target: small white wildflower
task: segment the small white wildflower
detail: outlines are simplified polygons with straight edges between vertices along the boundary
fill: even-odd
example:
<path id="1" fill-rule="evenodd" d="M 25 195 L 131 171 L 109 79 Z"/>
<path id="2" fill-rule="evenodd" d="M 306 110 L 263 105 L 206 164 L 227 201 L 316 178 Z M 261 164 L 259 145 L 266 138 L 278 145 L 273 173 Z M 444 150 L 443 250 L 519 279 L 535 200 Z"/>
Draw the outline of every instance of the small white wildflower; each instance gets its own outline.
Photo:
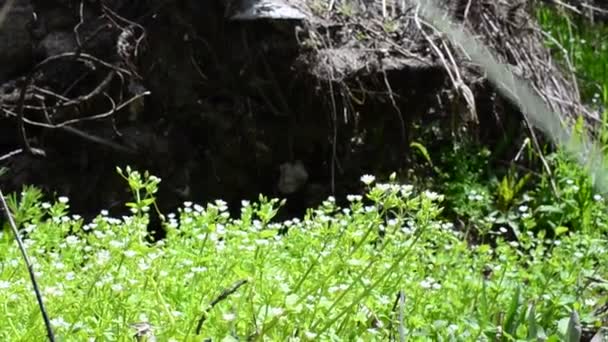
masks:
<path id="1" fill-rule="evenodd" d="M 68 235 L 65 240 L 67 244 L 72 246 L 78 244 L 79 242 L 79 238 L 73 235 Z"/>
<path id="2" fill-rule="evenodd" d="M 520 245 L 519 244 L 517 241 L 510 241 L 509 244 L 511 247 L 516 248 Z"/>
<path id="3" fill-rule="evenodd" d="M 149 269 L 150 267 L 151 266 L 142 259 L 141 258 L 138 262 L 138 267 L 141 271 L 145 271 Z"/>
<path id="4" fill-rule="evenodd" d="M 306 338 L 310 340 L 314 340 L 317 336 L 317 334 L 309 331 L 306 331 L 304 334 Z"/>
<path id="5" fill-rule="evenodd" d="M 65 265 L 61 262 L 55 262 L 53 265 L 55 269 L 60 270 L 64 269 L 65 267 Z"/>
<path id="6" fill-rule="evenodd" d="M 193 267 L 191 270 L 192 272 L 197 273 L 201 273 L 206 271 L 208 269 L 205 267 Z"/>
<path id="7" fill-rule="evenodd" d="M 70 281 L 75 279 L 75 273 L 70 271 L 71 272 L 66 273 L 65 277 L 66 279 L 66 280 Z"/>
<path id="8" fill-rule="evenodd" d="M 442 196 L 435 192 L 427 190 L 425 190 L 424 195 L 427 198 L 432 201 L 439 200 L 443 199 L 442 198 Z"/>
<path id="9" fill-rule="evenodd" d="M 522 205 L 518 207 L 518 210 L 523 213 L 523 212 L 527 212 L 529 208 L 527 207 L 529 206 L 523 205 Z"/>
<path id="10" fill-rule="evenodd" d="M 501 226 L 499 229 L 500 232 L 504 234 L 506 234 L 508 231 L 506 228 Z"/>
<path id="11" fill-rule="evenodd" d="M 10 282 L 2 280 L 0 280 L 0 289 L 6 289 L 10 288 L 11 284 Z"/>
<path id="12" fill-rule="evenodd" d="M 281 308 L 271 308 L 269 311 L 271 316 L 278 316 L 283 314 L 284 310 Z"/>
<path id="13" fill-rule="evenodd" d="M 57 317 L 52 319 L 51 318 L 50 324 L 51 322 L 51 325 L 57 328 L 64 328 L 69 327 L 70 324 L 65 321 L 62 317 Z"/>
<path id="14" fill-rule="evenodd" d="M 101 250 L 96 253 L 96 262 L 98 265 L 102 265 L 106 263 L 106 262 L 110 260 L 110 253 L 106 250 Z"/>
<path id="15" fill-rule="evenodd" d="M 111 240 L 109 243 L 110 246 L 114 248 L 119 249 L 123 248 L 125 244 L 124 242 L 115 240 Z"/>
<path id="16" fill-rule="evenodd" d="M 269 241 L 265 239 L 257 239 L 254 241 L 256 245 L 261 246 L 268 245 L 269 243 Z"/>
<path id="17" fill-rule="evenodd" d="M 229 322 L 234 320 L 236 318 L 235 314 L 231 313 L 226 313 L 222 315 L 222 317 L 225 321 Z"/>
<path id="18" fill-rule="evenodd" d="M 360 195 L 354 195 L 350 194 L 346 196 L 348 201 L 351 202 L 357 202 L 362 200 L 362 196 Z"/>
<path id="19" fill-rule="evenodd" d="M 374 182 L 375 181 L 375 177 L 372 175 L 366 174 L 362 176 L 361 175 L 360 181 L 361 179 L 361 182 L 368 186 Z"/>
<path id="20" fill-rule="evenodd" d="M 109 214 L 108 210 L 104 209 L 100 211 L 101 216 L 108 216 Z"/>
<path id="21" fill-rule="evenodd" d="M 451 222 L 446 222 L 441 224 L 441 228 L 445 230 L 449 230 L 454 228 L 454 224 Z"/>
<path id="22" fill-rule="evenodd" d="M 73 214 L 75 215 L 72 215 L 72 219 L 75 221 L 77 221 L 81 219 L 81 216 L 77 214 Z"/>
<path id="23" fill-rule="evenodd" d="M 596 193 L 593 197 L 594 200 L 597 201 L 602 201 L 603 199 L 603 197 L 601 195 L 597 194 Z"/>
<path id="24" fill-rule="evenodd" d="M 112 283 L 111 288 L 114 292 L 121 292 L 123 290 L 123 286 L 120 284 L 113 284 Z"/>
<path id="25" fill-rule="evenodd" d="M 189 208 L 187 207 L 191 207 L 193 203 L 190 201 L 185 201 L 184 203 L 184 207 Z"/>
<path id="26" fill-rule="evenodd" d="M 49 209 L 51 208 L 51 204 L 47 202 L 45 202 L 41 204 L 42 208 L 45 209 Z"/>
<path id="27" fill-rule="evenodd" d="M 63 204 L 65 204 L 69 202 L 69 198 L 65 196 L 60 196 L 59 198 L 58 196 L 58 201 Z"/>
<path id="28" fill-rule="evenodd" d="M 137 253 L 135 251 L 131 250 L 127 250 L 122 253 L 128 258 L 130 258 L 136 255 Z"/>
<path id="29" fill-rule="evenodd" d="M 60 288 L 55 286 L 49 286 L 51 287 L 46 287 L 43 291 L 46 295 L 50 296 L 54 296 L 59 297 L 64 295 L 64 293 L 63 289 Z"/>

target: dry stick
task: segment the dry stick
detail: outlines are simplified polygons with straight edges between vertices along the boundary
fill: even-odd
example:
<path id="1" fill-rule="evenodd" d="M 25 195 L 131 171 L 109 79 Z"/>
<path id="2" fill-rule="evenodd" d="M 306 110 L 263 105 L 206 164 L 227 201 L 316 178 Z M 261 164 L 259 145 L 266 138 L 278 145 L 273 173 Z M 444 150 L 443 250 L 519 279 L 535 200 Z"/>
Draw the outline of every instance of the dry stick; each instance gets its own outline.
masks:
<path id="1" fill-rule="evenodd" d="M 23 149 L 19 149 L 12 151 L 4 155 L 0 156 L 0 161 L 11 158 L 11 157 L 19 154 L 23 152 Z"/>
<path id="2" fill-rule="evenodd" d="M 112 70 L 130 75 L 133 75 L 130 71 L 116 66 L 91 55 L 79 52 L 68 52 L 49 57 L 35 66 L 27 76 L 21 89 L 17 108 L 18 128 L 19 133 L 23 141 L 24 149 L 28 154 L 33 155 L 44 156 L 45 154 L 44 150 L 36 149 L 31 147 L 27 138 L 27 134 L 25 129 L 24 112 L 24 108 L 26 91 L 33 79 L 36 72 L 46 65 L 56 60 L 67 58 L 72 58 L 77 61 L 86 62 L 93 62 L 104 66 Z"/>
<path id="3" fill-rule="evenodd" d="M 2 204 L 5 215 L 8 220 L 20 250 L 23 258 L 26 263 L 28 271 L 38 303 L 41 312 L 43 317 L 44 322 L 47 332 L 47 336 L 50 342 L 54 342 L 55 338 L 47 312 L 44 306 L 42 296 L 39 289 L 34 273 L 32 265 L 27 254 L 24 246 L 15 223 L 11 214 L 4 196 L 0 189 L 0 200 Z"/>
<path id="4" fill-rule="evenodd" d="M 216 305 L 220 302 L 224 300 L 229 296 L 235 292 L 242 286 L 248 282 L 245 278 L 234 283 L 231 287 L 226 289 L 208 305 L 207 309 L 203 313 L 197 325 L 196 332 L 197 336 L 199 334 L 203 324 L 207 318 L 207 313 Z"/>

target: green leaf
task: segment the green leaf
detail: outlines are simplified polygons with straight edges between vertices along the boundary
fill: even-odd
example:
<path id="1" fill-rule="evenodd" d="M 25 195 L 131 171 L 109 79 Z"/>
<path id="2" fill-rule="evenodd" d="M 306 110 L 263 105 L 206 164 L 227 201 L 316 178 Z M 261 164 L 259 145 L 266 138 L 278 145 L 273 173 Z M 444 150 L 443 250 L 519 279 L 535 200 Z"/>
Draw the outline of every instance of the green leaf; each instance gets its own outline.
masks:
<path id="1" fill-rule="evenodd" d="M 538 335 L 538 328 L 536 323 L 536 319 L 535 304 L 531 303 L 529 307 L 527 321 L 528 319 L 528 339 L 537 339 Z"/>
<path id="2" fill-rule="evenodd" d="M 555 228 L 555 232 L 556 236 L 562 235 L 563 234 L 567 232 L 568 232 L 569 229 L 567 227 L 561 226 L 559 226 Z"/>
<path id="3" fill-rule="evenodd" d="M 571 313 L 568 323 L 567 329 L 565 337 L 567 342 L 579 342 L 581 338 L 582 330 L 580 321 L 577 313 L 574 309 Z"/>
<path id="4" fill-rule="evenodd" d="M 433 164 L 429 153 L 425 146 L 418 142 L 412 142 L 411 144 L 410 142 L 410 147 L 417 149 L 431 166 L 433 166 Z"/>
<path id="5" fill-rule="evenodd" d="M 520 286 L 517 286 L 515 293 L 511 301 L 507 315 L 504 327 L 504 331 L 512 335 L 514 335 L 518 324 L 515 321 L 515 317 L 517 313 L 519 306 L 521 289 Z"/>

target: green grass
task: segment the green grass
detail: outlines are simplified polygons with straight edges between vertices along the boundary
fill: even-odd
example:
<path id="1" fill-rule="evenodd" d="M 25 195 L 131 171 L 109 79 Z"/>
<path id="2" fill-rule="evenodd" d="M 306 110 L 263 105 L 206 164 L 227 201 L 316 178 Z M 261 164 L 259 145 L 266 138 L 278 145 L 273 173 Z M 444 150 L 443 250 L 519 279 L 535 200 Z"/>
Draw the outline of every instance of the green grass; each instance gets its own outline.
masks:
<path id="1" fill-rule="evenodd" d="M 608 39 L 608 25 L 601 23 L 591 25 L 580 18 L 575 18 L 567 12 L 563 12 L 552 8 L 541 6 L 538 10 L 538 16 L 541 27 L 554 39 L 547 39 L 545 44 L 553 50 L 555 57 L 562 62 L 565 70 L 569 70 L 565 57 L 570 60 L 581 85 L 581 94 L 585 99 L 599 104 L 603 96 L 603 102 L 607 104 L 608 68 Z"/>

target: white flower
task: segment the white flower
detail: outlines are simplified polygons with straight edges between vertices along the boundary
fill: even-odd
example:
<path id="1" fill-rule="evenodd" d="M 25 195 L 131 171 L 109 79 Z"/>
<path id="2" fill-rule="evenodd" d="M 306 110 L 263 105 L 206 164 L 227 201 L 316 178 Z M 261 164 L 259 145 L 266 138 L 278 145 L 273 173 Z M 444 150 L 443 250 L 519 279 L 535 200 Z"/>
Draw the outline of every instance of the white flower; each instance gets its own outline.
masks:
<path id="1" fill-rule="evenodd" d="M 232 313 L 226 313 L 222 315 L 222 317 L 225 321 L 229 322 L 234 320 L 237 317 Z"/>
<path id="2" fill-rule="evenodd" d="M 143 259 L 140 259 L 138 262 L 138 267 L 141 271 L 145 271 L 149 269 L 150 267 L 150 265 L 146 263 Z"/>
<path id="3" fill-rule="evenodd" d="M 68 272 L 65 277 L 67 281 L 73 280 L 75 277 L 75 273 L 73 272 Z"/>
<path id="4" fill-rule="evenodd" d="M 524 205 L 520 205 L 522 206 L 519 206 L 518 210 L 523 213 L 524 212 L 528 211 L 529 207 L 528 209 L 528 206 Z"/>
<path id="5" fill-rule="evenodd" d="M 317 336 L 317 334 L 309 331 L 306 331 L 304 334 L 307 339 L 312 340 L 316 338 Z"/>
<path id="6" fill-rule="evenodd" d="M 47 202 L 45 202 L 41 204 L 42 208 L 45 209 L 49 209 L 51 208 L 51 204 Z"/>
<path id="7" fill-rule="evenodd" d="M 375 181 L 375 177 L 372 175 L 366 174 L 362 176 L 361 175 L 360 181 L 361 179 L 361 182 L 367 185 L 369 185 L 373 183 Z"/>
<path id="8" fill-rule="evenodd" d="M 123 290 L 123 286 L 120 284 L 112 284 L 111 287 L 112 290 L 116 292 L 121 292 Z"/>
<path id="9" fill-rule="evenodd" d="M 184 206 L 187 207 L 191 207 L 193 203 L 190 201 L 186 201 L 185 203 L 184 201 Z"/>
<path id="10" fill-rule="evenodd" d="M 352 195 L 350 194 L 346 196 L 348 201 L 351 202 L 357 202 L 362 200 L 362 196 L 360 195 Z"/>
<path id="11" fill-rule="evenodd" d="M 595 201 L 599 201 L 603 200 L 603 197 L 601 195 L 597 194 L 596 193 L 593 197 L 593 198 Z"/>
<path id="12" fill-rule="evenodd" d="M 191 270 L 192 272 L 197 273 L 201 273 L 206 271 L 208 269 L 205 267 L 193 267 Z"/>
<path id="13" fill-rule="evenodd" d="M 441 200 L 442 198 L 442 196 L 438 194 L 437 193 L 432 191 L 427 190 L 424 192 L 424 196 L 430 200 L 433 201 L 437 200 Z"/>
<path id="14" fill-rule="evenodd" d="M 69 323 L 68 323 L 61 317 L 57 317 L 52 319 L 51 318 L 50 324 L 51 322 L 51 325 L 58 328 L 62 328 L 69 327 Z"/>
<path id="15" fill-rule="evenodd" d="M 106 263 L 106 262 L 110 260 L 110 253 L 106 250 L 101 250 L 96 253 L 96 262 L 98 265 L 102 265 Z"/>
<path id="16" fill-rule="evenodd" d="M 108 210 L 104 209 L 103 210 L 102 209 L 100 213 L 101 215 L 102 216 L 108 216 L 109 214 Z"/>
<path id="17" fill-rule="evenodd" d="M 269 310 L 270 316 L 278 316 L 283 314 L 284 310 L 281 308 L 272 308 Z"/>
<path id="18" fill-rule="evenodd" d="M 11 283 L 7 281 L 0 280 L 0 289 L 8 289 L 11 285 Z"/>
<path id="19" fill-rule="evenodd" d="M 65 196 L 60 196 L 59 198 L 58 196 L 58 201 L 63 204 L 65 204 L 69 202 L 69 198 Z"/>
<path id="20" fill-rule="evenodd" d="M 78 237 L 77 237 L 73 235 L 68 235 L 65 240 L 68 245 L 74 245 L 78 243 L 79 241 Z"/>

